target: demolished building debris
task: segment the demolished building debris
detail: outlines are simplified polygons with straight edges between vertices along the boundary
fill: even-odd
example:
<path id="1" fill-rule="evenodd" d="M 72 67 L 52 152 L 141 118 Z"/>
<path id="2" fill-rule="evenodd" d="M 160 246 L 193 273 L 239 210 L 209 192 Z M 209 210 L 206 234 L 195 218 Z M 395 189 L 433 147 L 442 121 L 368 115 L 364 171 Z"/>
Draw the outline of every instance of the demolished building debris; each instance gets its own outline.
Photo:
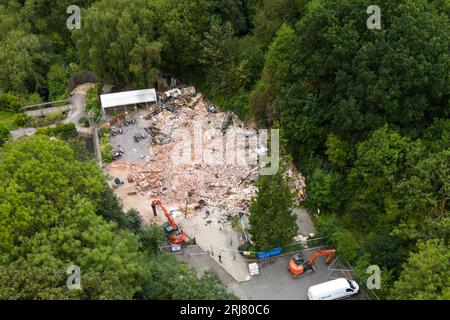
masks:
<path id="1" fill-rule="evenodd" d="M 247 137 L 254 135 L 251 128 L 241 121 L 232 112 L 221 112 L 214 107 L 214 113 L 210 104 L 201 93 L 197 93 L 194 86 L 182 89 L 173 89 L 164 93 L 160 98 L 160 104 L 151 106 L 139 120 L 145 121 L 144 134 L 139 133 L 133 136 L 135 141 L 146 140 L 149 144 L 148 154 L 143 156 L 147 160 L 143 163 L 123 161 L 113 161 L 107 170 L 120 170 L 128 172 L 126 179 L 139 194 L 147 199 L 162 198 L 168 205 L 179 208 L 185 215 L 195 213 L 199 208 L 210 207 L 218 208 L 231 215 L 235 215 L 241 212 L 248 213 L 249 205 L 257 190 L 255 183 L 259 175 L 260 165 L 257 161 L 248 161 L 244 163 L 229 163 L 225 161 L 211 163 L 202 158 L 197 159 L 196 149 L 190 150 L 192 161 L 180 162 L 173 161 L 174 150 L 184 150 L 186 141 L 190 141 L 195 132 L 195 126 L 201 124 L 204 134 L 200 142 L 203 157 L 207 153 L 211 158 L 216 154 L 224 154 L 224 146 L 217 142 L 229 129 L 242 129 Z M 290 177 L 299 202 L 305 198 L 305 180 L 292 164 L 286 173 Z M 267 151 L 264 147 L 248 143 L 245 148 L 247 153 L 256 156 Z"/>

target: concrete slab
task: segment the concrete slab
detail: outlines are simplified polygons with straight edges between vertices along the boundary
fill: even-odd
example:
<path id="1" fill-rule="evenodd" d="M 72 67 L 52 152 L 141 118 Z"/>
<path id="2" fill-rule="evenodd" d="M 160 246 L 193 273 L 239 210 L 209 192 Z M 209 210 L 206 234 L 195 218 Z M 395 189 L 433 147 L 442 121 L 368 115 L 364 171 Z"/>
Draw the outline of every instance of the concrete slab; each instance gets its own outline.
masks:
<path id="1" fill-rule="evenodd" d="M 246 262 L 237 251 L 239 245 L 242 240 L 239 237 L 237 232 L 232 229 L 231 222 L 221 223 L 218 222 L 225 212 L 223 210 L 207 207 L 193 216 L 189 217 L 182 222 L 183 226 L 189 234 L 195 235 L 196 241 L 200 248 L 211 253 L 211 258 L 215 260 L 236 282 L 242 282 L 250 280 L 251 278 L 248 272 L 248 267 Z M 206 217 L 206 210 L 210 211 L 210 215 Z M 222 257 L 222 262 L 219 261 L 219 253 Z"/>

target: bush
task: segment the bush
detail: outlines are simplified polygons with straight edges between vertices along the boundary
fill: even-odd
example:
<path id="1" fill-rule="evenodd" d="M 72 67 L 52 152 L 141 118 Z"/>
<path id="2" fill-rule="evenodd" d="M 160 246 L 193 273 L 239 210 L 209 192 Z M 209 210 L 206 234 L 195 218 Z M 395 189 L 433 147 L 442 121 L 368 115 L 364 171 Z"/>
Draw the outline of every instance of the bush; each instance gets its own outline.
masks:
<path id="1" fill-rule="evenodd" d="M 398 276 L 402 264 L 406 261 L 407 257 L 407 252 L 401 243 L 398 237 L 390 235 L 388 231 L 382 231 L 370 235 L 367 240 L 362 250 L 370 255 L 372 265 L 373 264 L 377 264 L 381 267 L 385 267 L 389 270 L 393 270 L 394 274 Z"/>
<path id="2" fill-rule="evenodd" d="M 165 238 L 165 236 L 162 227 L 154 223 L 150 223 L 143 227 L 139 232 L 139 236 L 144 248 L 152 253 L 158 253 L 160 245 L 161 245 Z"/>
<path id="3" fill-rule="evenodd" d="M 101 137 L 101 154 L 102 158 L 105 163 L 111 163 L 113 160 L 112 156 L 113 146 L 110 142 L 109 138 L 109 134 L 105 131 L 106 132 L 102 132 Z"/>
<path id="4" fill-rule="evenodd" d="M 0 125 L 0 148 L 5 143 L 9 136 L 9 132 L 5 127 Z"/>
<path id="5" fill-rule="evenodd" d="M 69 73 L 65 67 L 59 64 L 51 65 L 48 75 L 48 87 L 50 94 L 50 100 L 54 101 L 55 100 L 62 100 L 67 98 L 68 86 Z"/>
<path id="6" fill-rule="evenodd" d="M 83 127 L 88 128 L 90 127 L 89 119 L 85 116 L 84 116 L 80 118 L 79 123 L 81 123 Z"/>
<path id="7" fill-rule="evenodd" d="M 31 118 L 28 115 L 24 113 L 20 113 L 14 116 L 14 120 L 15 124 L 16 124 L 21 127 L 25 127 L 29 126 L 31 122 Z"/>
<path id="8" fill-rule="evenodd" d="M 87 93 L 86 100 L 86 112 L 91 111 L 93 111 L 96 119 L 99 116 L 101 112 L 101 108 L 99 95 L 100 95 L 101 88 L 99 84 L 97 84 L 92 87 L 91 87 Z"/>
<path id="9" fill-rule="evenodd" d="M 112 155 L 113 145 L 110 143 L 105 143 L 107 144 L 102 143 L 101 148 L 101 154 L 102 158 L 105 163 L 111 163 L 113 160 Z"/>
<path id="10" fill-rule="evenodd" d="M 21 107 L 21 102 L 19 98 L 9 93 L 1 93 L 0 96 L 0 110 L 6 111 L 17 112 Z"/>
<path id="11" fill-rule="evenodd" d="M 255 258 L 258 251 L 260 251 L 257 247 L 257 246 L 249 242 L 246 242 L 238 247 L 239 252 L 240 250 L 241 255 L 243 255 L 243 251 L 247 251 L 251 253 L 250 256 L 244 256 L 250 258 Z"/>
<path id="12" fill-rule="evenodd" d="M 322 169 L 318 168 L 314 170 L 314 171 L 310 180 L 308 191 L 308 198 L 305 205 L 308 209 L 315 211 L 318 209 L 328 212 L 337 212 L 341 205 L 341 194 L 340 190 L 343 190 L 342 176 L 335 172 L 328 172 Z"/>
<path id="13" fill-rule="evenodd" d="M 57 136 L 62 136 L 66 137 L 75 133 L 76 132 L 76 128 L 74 124 L 72 123 L 68 123 L 70 124 L 60 124 L 53 128 L 49 127 L 44 128 L 40 128 L 36 130 L 36 134 L 40 134 L 50 136 L 56 137 Z"/>
<path id="14" fill-rule="evenodd" d="M 37 127 L 41 127 L 48 126 L 52 124 L 54 124 L 60 121 L 64 118 L 64 116 L 62 112 L 58 112 L 56 113 L 47 115 L 44 117 L 40 118 L 36 118 L 32 121 L 34 126 Z"/>
<path id="15" fill-rule="evenodd" d="M 317 227 L 321 236 L 327 237 L 331 243 L 335 245 L 338 254 L 342 255 L 347 261 L 352 262 L 357 258 L 360 246 L 353 237 L 349 231 L 341 227 L 339 221 L 335 215 L 321 215 L 317 220 Z"/>
<path id="16" fill-rule="evenodd" d="M 137 210 L 133 209 L 132 209 L 127 212 L 127 216 L 129 223 L 129 227 L 131 230 L 136 231 L 140 229 L 143 221 L 141 216 Z"/>

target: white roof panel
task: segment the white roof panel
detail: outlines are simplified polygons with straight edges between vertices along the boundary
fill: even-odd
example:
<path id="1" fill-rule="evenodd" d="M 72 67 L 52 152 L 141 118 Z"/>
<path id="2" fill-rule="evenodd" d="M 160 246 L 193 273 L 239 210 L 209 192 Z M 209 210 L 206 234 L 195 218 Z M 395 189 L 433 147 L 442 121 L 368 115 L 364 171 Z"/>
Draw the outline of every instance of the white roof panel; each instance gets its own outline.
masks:
<path id="1" fill-rule="evenodd" d="M 148 102 L 155 102 L 157 101 L 155 89 L 146 89 L 142 90 L 128 91 L 123 92 L 106 94 L 100 95 L 101 102 L 103 109 L 107 108 L 121 106 L 136 104 Z"/>

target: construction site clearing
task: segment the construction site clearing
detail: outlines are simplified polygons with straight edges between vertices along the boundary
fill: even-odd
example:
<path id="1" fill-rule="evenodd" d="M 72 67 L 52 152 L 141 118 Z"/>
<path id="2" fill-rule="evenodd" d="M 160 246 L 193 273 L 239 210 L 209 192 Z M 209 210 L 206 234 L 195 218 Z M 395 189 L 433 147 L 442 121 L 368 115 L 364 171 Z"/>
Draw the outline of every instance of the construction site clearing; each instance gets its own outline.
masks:
<path id="1" fill-rule="evenodd" d="M 259 176 L 262 165 L 257 156 L 268 151 L 258 144 L 246 143 L 245 148 L 249 161 L 220 161 L 226 152 L 225 147 L 220 141 L 227 131 L 256 132 L 230 112 L 221 112 L 192 87 L 169 90 L 160 95 L 158 103 L 109 119 L 110 133 L 110 141 L 113 146 L 114 161 L 104 167 L 110 178 L 110 185 L 121 200 L 125 210 L 137 209 L 145 222 L 155 222 L 161 225 L 167 221 L 162 212 L 155 217 L 150 205 L 153 199 L 161 199 L 173 217 L 186 231 L 190 238 L 195 238 L 197 244 L 222 266 L 237 282 L 250 280 L 247 261 L 237 253 L 239 245 L 246 241 L 247 235 L 232 229 L 231 218 L 237 217 L 244 230 L 248 227 L 249 206 L 257 191 L 256 182 Z M 286 173 L 299 203 L 305 199 L 305 180 L 293 164 L 289 164 Z M 195 140 L 188 148 L 191 161 L 174 161 L 174 153 L 180 150 L 186 150 L 186 141 L 191 142 Z M 213 157 L 215 153 L 219 154 L 218 161 L 208 161 L 205 153 Z M 198 130 L 197 126 L 201 126 L 201 137 L 198 143 Z M 300 235 L 296 239 L 305 239 L 307 235 Z M 220 252 L 221 262 L 217 258 Z"/>

